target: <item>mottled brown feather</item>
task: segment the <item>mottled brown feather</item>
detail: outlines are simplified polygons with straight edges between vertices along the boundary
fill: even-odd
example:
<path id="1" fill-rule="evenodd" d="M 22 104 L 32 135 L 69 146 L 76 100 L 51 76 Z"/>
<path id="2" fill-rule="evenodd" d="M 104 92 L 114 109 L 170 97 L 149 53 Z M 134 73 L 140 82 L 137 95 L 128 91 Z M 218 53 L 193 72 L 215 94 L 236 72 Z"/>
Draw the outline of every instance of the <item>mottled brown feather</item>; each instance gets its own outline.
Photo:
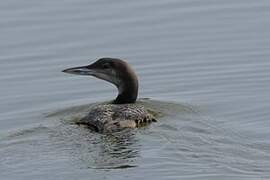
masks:
<path id="1" fill-rule="evenodd" d="M 78 124 L 81 124 L 89 126 L 92 130 L 102 133 L 109 133 L 119 131 L 126 128 L 134 128 L 142 126 L 152 122 L 155 122 L 154 116 L 147 111 L 144 106 L 136 104 L 108 104 L 104 105 L 99 105 L 92 108 L 91 109 L 87 116 L 86 116 L 79 121 L 78 120 Z"/>

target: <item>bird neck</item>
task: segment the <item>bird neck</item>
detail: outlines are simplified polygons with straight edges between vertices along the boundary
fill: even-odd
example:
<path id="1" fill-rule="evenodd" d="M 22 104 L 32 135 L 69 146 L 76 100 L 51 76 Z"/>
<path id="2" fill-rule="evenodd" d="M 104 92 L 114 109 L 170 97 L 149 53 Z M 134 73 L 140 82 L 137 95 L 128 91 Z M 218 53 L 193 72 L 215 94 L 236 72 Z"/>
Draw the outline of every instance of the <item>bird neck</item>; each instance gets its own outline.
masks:
<path id="1" fill-rule="evenodd" d="M 138 92 L 138 81 L 136 75 L 133 75 L 129 76 L 125 76 L 125 77 L 122 82 L 117 88 L 118 88 L 118 95 L 116 99 L 114 100 L 114 104 L 120 104 L 135 103 L 137 98 Z"/>

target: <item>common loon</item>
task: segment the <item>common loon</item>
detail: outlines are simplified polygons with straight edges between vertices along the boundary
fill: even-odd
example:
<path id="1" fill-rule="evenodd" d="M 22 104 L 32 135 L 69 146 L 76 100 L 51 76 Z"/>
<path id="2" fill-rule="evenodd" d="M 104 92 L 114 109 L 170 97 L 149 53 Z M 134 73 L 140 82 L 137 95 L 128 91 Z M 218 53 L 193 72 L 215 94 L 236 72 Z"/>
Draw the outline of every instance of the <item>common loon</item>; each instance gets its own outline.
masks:
<path id="1" fill-rule="evenodd" d="M 62 71 L 62 72 L 80 75 L 89 75 L 109 82 L 113 84 L 117 87 L 118 91 L 118 95 L 115 100 L 111 103 L 98 105 L 91 108 L 87 116 L 83 117 L 78 123 L 79 124 L 87 125 L 91 129 L 98 132 L 103 133 L 109 133 L 119 131 L 126 128 L 134 128 L 156 121 L 154 115 L 147 109 L 142 105 L 135 103 L 137 98 L 138 92 L 138 79 L 135 73 L 129 65 L 124 61 L 120 59 L 112 58 L 101 58 L 92 64 L 84 66 L 69 68 Z"/>

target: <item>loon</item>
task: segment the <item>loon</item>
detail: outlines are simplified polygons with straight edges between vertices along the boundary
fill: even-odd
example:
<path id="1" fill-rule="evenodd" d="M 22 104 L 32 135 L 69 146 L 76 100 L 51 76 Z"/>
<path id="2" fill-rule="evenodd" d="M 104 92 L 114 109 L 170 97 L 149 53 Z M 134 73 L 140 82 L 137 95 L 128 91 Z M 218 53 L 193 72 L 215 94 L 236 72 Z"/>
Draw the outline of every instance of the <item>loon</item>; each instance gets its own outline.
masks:
<path id="1" fill-rule="evenodd" d="M 123 60 L 114 58 L 102 58 L 89 65 L 70 68 L 63 70 L 62 72 L 79 75 L 86 75 L 93 76 L 100 79 L 107 81 L 113 84 L 117 87 L 118 91 L 118 95 L 115 100 L 110 103 L 97 105 L 91 108 L 89 113 L 84 117 L 78 121 L 78 124 L 86 125 L 88 127 L 92 130 L 102 133 L 110 133 L 119 131 L 128 128 L 134 128 L 142 126 L 156 121 L 154 116 L 151 111 L 146 108 L 142 105 L 135 103 L 138 95 L 138 80 L 137 76 L 133 70 L 128 63 Z"/>

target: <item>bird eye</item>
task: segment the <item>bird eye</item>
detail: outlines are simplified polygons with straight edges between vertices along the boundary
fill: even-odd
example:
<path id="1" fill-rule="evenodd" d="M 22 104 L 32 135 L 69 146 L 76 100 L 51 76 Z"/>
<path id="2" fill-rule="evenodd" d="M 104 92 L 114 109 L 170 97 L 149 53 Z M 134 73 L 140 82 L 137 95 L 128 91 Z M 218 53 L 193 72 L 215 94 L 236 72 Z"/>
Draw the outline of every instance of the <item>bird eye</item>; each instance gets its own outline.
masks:
<path id="1" fill-rule="evenodd" d="M 103 64 L 102 67 L 103 69 L 107 69 L 110 68 L 110 65 L 107 63 Z"/>

